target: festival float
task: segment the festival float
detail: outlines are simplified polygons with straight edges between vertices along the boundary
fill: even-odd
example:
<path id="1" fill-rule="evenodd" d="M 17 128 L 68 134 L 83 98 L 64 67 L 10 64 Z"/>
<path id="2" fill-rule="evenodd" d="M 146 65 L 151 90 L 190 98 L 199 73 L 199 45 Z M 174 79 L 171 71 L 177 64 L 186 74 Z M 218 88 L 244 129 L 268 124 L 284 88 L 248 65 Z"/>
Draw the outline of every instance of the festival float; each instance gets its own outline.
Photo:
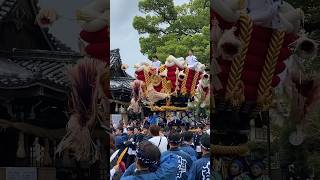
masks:
<path id="1" fill-rule="evenodd" d="M 281 82 L 281 74 L 287 67 L 285 62 L 288 58 L 292 58 L 300 65 L 304 59 L 310 59 L 315 57 L 317 50 L 317 46 L 315 42 L 307 37 L 307 34 L 303 30 L 303 20 L 304 16 L 301 9 L 296 9 L 288 3 L 284 1 L 224 0 L 214 0 L 212 3 L 212 20 L 213 54 L 212 64 L 214 65 L 213 82 L 213 91 L 215 103 L 214 113 L 212 122 L 214 140 L 211 149 L 214 156 L 245 156 L 249 151 L 247 144 L 248 140 L 246 134 L 241 132 L 249 129 L 249 120 L 254 119 L 261 121 L 264 125 L 269 125 L 269 109 L 273 101 L 274 88 Z"/>
<path id="2" fill-rule="evenodd" d="M 203 110 L 202 116 L 208 116 L 208 110 L 210 103 L 210 79 L 209 75 L 205 70 L 205 65 L 199 62 L 198 62 L 191 66 L 188 66 L 184 58 L 176 58 L 171 55 L 166 58 L 165 63 L 158 68 L 154 67 L 150 64 L 145 62 L 134 65 L 135 71 L 135 79 L 132 83 L 132 98 L 128 110 L 134 113 L 140 113 L 152 115 L 148 119 L 158 124 L 166 123 L 170 126 L 174 126 L 187 125 L 201 123 L 194 115 L 200 115 L 201 114 L 199 110 Z"/>
<path id="3" fill-rule="evenodd" d="M 108 69 L 109 49 L 108 17 L 109 4 L 109 0 L 96 0 L 80 9 L 76 10 L 74 18 L 66 17 L 62 14 L 58 14 L 56 10 L 51 8 L 45 8 L 41 9 L 35 19 L 35 23 L 44 28 L 50 27 L 54 22 L 60 18 L 78 21 L 82 29 L 79 35 L 79 49 L 83 57 L 78 63 L 66 71 L 70 84 L 71 91 L 69 101 L 69 120 L 67 124 L 66 134 L 58 145 L 55 153 L 59 154 L 67 150 L 71 150 L 77 161 L 86 161 L 93 163 L 100 159 L 99 148 L 92 139 L 92 135 L 97 125 L 106 126 L 106 121 L 108 109 L 106 98 L 108 96 L 109 86 L 108 76 L 109 68 Z"/>

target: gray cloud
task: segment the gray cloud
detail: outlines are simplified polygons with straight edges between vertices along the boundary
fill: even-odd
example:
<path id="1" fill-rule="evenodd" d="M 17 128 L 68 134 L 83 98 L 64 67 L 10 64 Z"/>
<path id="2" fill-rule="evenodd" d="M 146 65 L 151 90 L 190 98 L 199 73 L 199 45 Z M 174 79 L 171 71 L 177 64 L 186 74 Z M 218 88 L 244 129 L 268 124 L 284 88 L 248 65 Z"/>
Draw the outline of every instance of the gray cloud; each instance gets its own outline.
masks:
<path id="1" fill-rule="evenodd" d="M 79 33 L 81 29 L 78 23 L 74 20 L 73 20 L 75 17 L 75 13 L 76 9 L 83 7 L 87 4 L 91 2 L 91 0 L 53 0 L 40 0 L 38 4 L 42 7 L 54 8 L 61 17 L 61 18 L 56 21 L 50 28 L 50 32 L 56 36 L 59 40 L 63 42 L 74 50 L 78 51 L 78 41 Z"/>
<path id="2" fill-rule="evenodd" d="M 129 65 L 128 73 L 132 75 L 134 71 L 132 67 L 136 63 L 147 60 L 147 57 L 140 53 L 139 36 L 138 32 L 133 28 L 132 23 L 134 16 L 138 15 L 142 15 L 138 9 L 138 0 L 110 0 L 110 37 L 111 49 L 119 48 L 123 62 L 124 63 Z M 50 27 L 50 32 L 52 33 L 60 40 L 76 51 L 78 51 L 78 41 L 79 33 L 81 29 L 78 23 L 71 18 L 75 18 L 75 10 L 82 7 L 93 1 L 91 0 L 54 0 L 56 1 L 48 0 L 40 0 L 39 5 L 42 7 L 48 7 L 56 9 L 59 15 L 63 16 L 54 23 L 52 27 Z M 191 0 L 175 0 L 175 4 L 180 4 L 185 3 Z"/>
<path id="3" fill-rule="evenodd" d="M 147 57 L 143 55 L 140 51 L 139 39 L 139 35 L 137 31 L 133 28 L 132 24 L 134 16 L 139 15 L 143 15 L 139 12 L 138 5 L 139 0 L 111 0 L 110 13 L 110 35 L 111 49 L 119 48 L 121 57 L 123 62 L 124 63 L 129 65 L 128 73 L 132 75 L 134 72 L 133 65 L 140 62 L 147 60 Z M 175 4 L 180 4 L 188 2 L 191 0 L 175 0 Z"/>

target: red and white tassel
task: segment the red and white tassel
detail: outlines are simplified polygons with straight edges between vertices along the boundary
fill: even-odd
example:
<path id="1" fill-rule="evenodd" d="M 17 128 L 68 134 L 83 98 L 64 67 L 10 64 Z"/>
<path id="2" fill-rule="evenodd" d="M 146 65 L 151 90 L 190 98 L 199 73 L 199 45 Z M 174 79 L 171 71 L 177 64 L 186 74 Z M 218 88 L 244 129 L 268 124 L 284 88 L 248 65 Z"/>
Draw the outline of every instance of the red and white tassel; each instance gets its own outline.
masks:
<path id="1" fill-rule="evenodd" d="M 240 52 L 241 43 L 239 39 L 235 36 L 236 27 L 232 27 L 231 29 L 225 31 L 222 36 L 218 43 L 218 50 L 217 55 L 219 56 L 217 57 L 222 56 L 223 59 L 229 60 L 233 60 Z"/>

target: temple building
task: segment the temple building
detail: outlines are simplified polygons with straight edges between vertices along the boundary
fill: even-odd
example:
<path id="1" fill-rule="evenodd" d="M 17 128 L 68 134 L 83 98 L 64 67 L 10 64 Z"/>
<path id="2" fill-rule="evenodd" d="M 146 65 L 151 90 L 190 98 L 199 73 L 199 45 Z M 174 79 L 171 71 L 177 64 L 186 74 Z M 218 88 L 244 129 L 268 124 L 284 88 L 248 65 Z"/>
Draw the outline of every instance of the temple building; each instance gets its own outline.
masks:
<path id="1" fill-rule="evenodd" d="M 120 50 L 118 49 L 113 49 L 115 50 L 111 50 L 110 55 L 110 114 L 120 114 L 122 115 L 122 119 L 126 120 L 127 119 L 127 115 L 126 110 L 129 105 L 129 104 L 131 97 L 131 87 L 130 83 L 135 79 L 129 75 L 125 70 L 122 65 L 122 61 L 120 55 Z"/>
<path id="2" fill-rule="evenodd" d="M 0 180 L 2 179 L 7 167 L 34 167 L 37 172 L 38 179 L 54 180 L 63 177 L 67 178 L 75 174 L 80 177 L 86 177 L 90 179 L 101 179 L 106 178 L 106 164 L 105 160 L 96 163 L 91 166 L 84 162 L 77 162 L 69 157 L 69 153 L 65 153 L 61 156 L 55 158 L 54 154 L 56 146 L 65 134 L 66 125 L 68 121 L 68 99 L 70 94 L 69 83 L 65 73 L 67 68 L 77 63 L 82 57 L 79 53 L 72 50 L 56 38 L 45 28 L 41 28 L 33 23 L 39 10 L 36 0 L 0 0 L 0 118 L 0 140 L 1 144 L 0 153 L 0 170 Z M 101 149 L 101 159 L 107 159 L 105 157 L 106 134 L 102 128 L 98 128 L 93 135 L 94 140 Z"/>

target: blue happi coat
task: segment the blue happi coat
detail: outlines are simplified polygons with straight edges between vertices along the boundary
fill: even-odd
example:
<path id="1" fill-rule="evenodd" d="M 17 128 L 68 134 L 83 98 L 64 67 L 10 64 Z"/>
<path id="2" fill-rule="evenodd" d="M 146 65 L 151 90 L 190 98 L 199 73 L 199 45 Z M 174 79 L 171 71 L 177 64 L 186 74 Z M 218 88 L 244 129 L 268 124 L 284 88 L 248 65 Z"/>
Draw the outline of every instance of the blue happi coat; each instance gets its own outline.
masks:
<path id="1" fill-rule="evenodd" d="M 178 157 L 172 154 L 166 154 L 168 155 L 163 155 L 161 156 L 160 165 L 156 172 L 144 172 L 136 173 L 135 170 L 136 168 L 134 163 L 128 167 L 128 168 L 122 176 L 120 180 L 176 180 L 177 169 L 178 165 Z"/>
<path id="2" fill-rule="evenodd" d="M 210 154 L 206 154 L 201 158 L 194 162 L 193 162 L 188 179 L 189 180 L 209 180 L 211 179 L 210 172 Z M 216 180 L 221 180 L 221 177 L 215 177 Z"/>
<path id="3" fill-rule="evenodd" d="M 148 121 L 150 124 L 151 125 L 157 125 L 158 123 L 158 116 L 156 115 L 151 115 L 150 117 L 149 115 Z"/>
<path id="4" fill-rule="evenodd" d="M 192 160 L 190 155 L 184 152 L 178 148 L 171 148 L 170 150 L 163 153 L 163 155 L 171 154 L 175 154 L 177 156 L 178 160 L 178 170 L 176 174 L 176 179 L 179 180 L 186 180 L 188 179 L 189 171 L 191 167 L 193 161 Z"/>
<path id="5" fill-rule="evenodd" d="M 180 149 L 190 155 L 193 162 L 197 160 L 198 153 L 197 155 L 197 153 L 191 145 L 187 144 L 183 144 L 180 148 Z"/>
<path id="6" fill-rule="evenodd" d="M 120 151 L 124 150 L 126 146 L 125 143 L 127 140 L 128 142 L 128 135 L 124 133 L 123 134 L 115 136 L 115 145 L 117 149 L 120 149 Z"/>

